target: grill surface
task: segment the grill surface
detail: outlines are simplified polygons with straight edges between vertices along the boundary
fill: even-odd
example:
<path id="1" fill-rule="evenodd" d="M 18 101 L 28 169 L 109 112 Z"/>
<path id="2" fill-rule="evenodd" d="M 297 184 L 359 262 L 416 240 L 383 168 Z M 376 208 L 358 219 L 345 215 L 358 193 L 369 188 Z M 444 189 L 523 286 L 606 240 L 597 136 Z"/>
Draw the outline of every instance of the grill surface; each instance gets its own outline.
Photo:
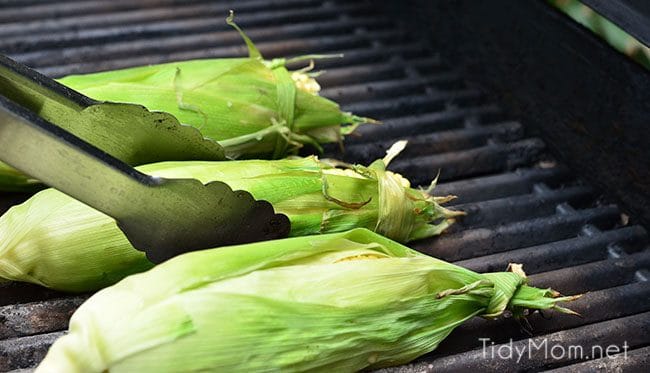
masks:
<path id="1" fill-rule="evenodd" d="M 647 232 L 639 225 L 629 225 L 623 214 L 545 153 L 543 140 L 528 137 L 522 124 L 509 120 L 485 93 L 463 81 L 462 76 L 441 62 L 434 47 L 406 32 L 393 18 L 368 2 L 305 0 L 175 1 L 171 0 L 51 1 L 6 0 L 0 3 L 0 51 L 53 77 L 69 74 L 191 58 L 237 56 L 246 52 L 240 37 L 222 22 L 229 8 L 237 10 L 239 22 L 268 58 L 310 53 L 345 53 L 344 59 L 321 61 L 323 94 L 340 102 L 346 110 L 381 119 L 384 125 L 360 127 L 359 136 L 348 138 L 343 156 L 332 147 L 326 155 L 364 163 L 379 157 L 396 140 L 406 138 L 411 143 L 390 168 L 424 186 L 442 169 L 438 194 L 458 194 L 453 206 L 470 214 L 441 237 L 414 243 L 413 248 L 478 271 L 504 270 L 509 262 L 522 262 L 534 286 L 552 286 L 565 294 L 590 292 L 570 306 L 585 317 L 534 314 L 529 317 L 531 336 L 511 318 L 489 321 L 477 318 L 457 328 L 437 350 L 406 366 L 384 370 L 388 372 L 419 372 L 435 370 L 516 370 L 535 371 L 553 368 L 563 371 L 606 369 L 639 370 L 648 365 L 650 337 L 650 288 L 648 284 L 650 261 Z M 40 361 L 53 341 L 64 332 L 70 315 L 89 295 L 71 296 L 25 284 L 0 284 L 0 371 L 33 367 Z M 593 345 L 629 345 L 627 355 L 612 359 L 596 354 L 582 361 L 572 356 L 555 357 L 540 352 L 519 360 L 484 357 L 480 338 L 490 338 L 496 348 L 513 340 L 514 346 L 527 346 L 530 341 L 583 346 L 588 356 Z M 6 193 L 0 197 L 0 213 L 28 196 Z"/>

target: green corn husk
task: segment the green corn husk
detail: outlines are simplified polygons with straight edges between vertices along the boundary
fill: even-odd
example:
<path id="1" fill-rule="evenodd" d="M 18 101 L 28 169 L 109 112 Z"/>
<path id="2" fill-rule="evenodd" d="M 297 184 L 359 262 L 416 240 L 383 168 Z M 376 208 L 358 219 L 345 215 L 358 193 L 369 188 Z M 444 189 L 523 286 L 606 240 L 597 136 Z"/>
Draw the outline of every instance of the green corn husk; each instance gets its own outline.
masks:
<path id="1" fill-rule="evenodd" d="M 445 209 L 438 204 L 451 197 L 433 197 L 425 192 L 410 188 L 407 180 L 397 174 L 385 170 L 385 165 L 395 153 L 379 160 L 368 167 L 354 166 L 344 169 L 334 167 L 314 157 L 269 161 L 256 160 L 216 162 L 167 162 L 137 167 L 141 171 L 153 175 L 172 178 L 195 178 L 205 183 L 215 180 L 223 181 L 235 190 L 246 190 L 256 198 L 269 201 L 277 212 L 286 214 L 291 221 L 291 236 L 298 236 L 345 231 L 357 227 L 365 227 L 400 241 L 405 242 L 439 234 L 452 223 L 453 217 L 462 213 Z M 53 189 L 40 192 L 22 204 L 11 208 L 0 220 L 0 278 L 30 282 L 60 290 L 77 292 L 95 290 L 112 284 L 128 275 L 146 270 L 152 266 L 143 253 L 134 249 L 111 218 Z"/>
<path id="2" fill-rule="evenodd" d="M 24 192 L 35 191 L 42 188 L 40 182 L 21 173 L 15 169 L 1 162 L 0 163 L 0 191 L 13 192 Z"/>
<path id="3" fill-rule="evenodd" d="M 194 371 L 261 372 L 290 371 L 348 372 L 402 364 L 433 350 L 457 326 L 475 316 L 494 318 L 508 310 L 521 317 L 526 309 L 554 309 L 566 313 L 574 313 L 556 304 L 577 298 L 563 297 L 553 290 L 529 287 L 521 271 L 480 274 L 419 253 L 365 229 L 358 229 L 343 233 L 287 239 L 188 253 L 172 259 L 147 272 L 131 276 L 91 297 L 72 315 L 69 333 L 55 342 L 36 372 L 181 372 Z"/>
<path id="4" fill-rule="evenodd" d="M 205 137 L 218 141 L 224 148 L 226 155 L 231 159 L 245 158 L 278 159 L 294 153 L 305 144 L 311 144 L 320 150 L 320 144 L 338 142 L 362 123 L 378 123 L 372 119 L 360 117 L 348 112 L 341 111 L 338 104 L 318 95 L 320 87 L 315 78 L 319 74 L 309 72 L 310 67 L 290 72 L 285 65 L 294 62 L 339 56 L 309 55 L 288 59 L 265 60 L 252 42 L 232 20 L 232 15 L 226 20 L 241 34 L 249 49 L 249 57 L 191 60 L 64 77 L 59 82 L 97 100 L 141 104 L 150 110 L 170 112 L 182 123 L 198 128 Z M 30 190 L 23 180 L 28 178 L 9 166 L 0 163 L 0 191 Z"/>
<path id="5" fill-rule="evenodd" d="M 183 61 L 104 72 L 64 77 L 60 82 L 93 98 L 100 100 L 142 104 L 150 110 L 159 110 L 173 114 L 183 123 L 197 127 L 207 137 L 218 141 L 225 149 L 227 155 L 232 158 L 281 158 L 293 152 L 305 143 L 317 144 L 339 141 L 359 124 L 374 121 L 341 111 L 337 103 L 317 95 L 320 87 L 314 78 L 316 74 L 301 70 L 291 72 L 285 67 L 288 62 L 331 56 L 304 56 L 288 60 L 284 59 L 264 60 L 252 41 L 233 23 L 231 14 L 227 21 L 240 32 L 249 49 L 249 58 L 230 58 Z"/>

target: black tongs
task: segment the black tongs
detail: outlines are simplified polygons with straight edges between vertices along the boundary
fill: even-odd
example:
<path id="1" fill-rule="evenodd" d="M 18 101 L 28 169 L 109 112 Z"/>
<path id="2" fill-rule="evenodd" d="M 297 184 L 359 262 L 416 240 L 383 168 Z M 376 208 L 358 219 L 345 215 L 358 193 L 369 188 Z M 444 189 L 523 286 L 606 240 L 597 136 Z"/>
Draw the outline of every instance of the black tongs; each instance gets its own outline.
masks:
<path id="1" fill-rule="evenodd" d="M 0 54 L 0 160 L 37 179 L 114 218 L 133 246 L 145 252 L 150 260 L 157 263 L 187 251 L 280 238 L 288 236 L 290 225 L 287 216 L 274 213 L 273 207 L 266 201 L 256 201 L 248 192 L 231 190 L 225 183 L 215 181 L 205 185 L 195 179 L 168 179 L 146 175 L 129 166 L 164 160 L 225 160 L 223 149 L 215 142 L 204 138 L 195 128 L 180 124 L 173 115 L 162 112 L 151 112 L 139 105 L 95 101 Z"/>

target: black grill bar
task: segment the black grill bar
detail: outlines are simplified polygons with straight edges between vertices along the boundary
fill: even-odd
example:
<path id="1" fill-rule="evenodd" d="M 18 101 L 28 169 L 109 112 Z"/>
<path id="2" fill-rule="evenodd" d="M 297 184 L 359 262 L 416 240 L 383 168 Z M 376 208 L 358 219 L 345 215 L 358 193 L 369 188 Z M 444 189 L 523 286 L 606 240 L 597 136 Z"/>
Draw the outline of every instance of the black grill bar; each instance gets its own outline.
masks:
<path id="1" fill-rule="evenodd" d="M 361 65 L 354 66 L 351 61 L 353 61 L 352 57 L 349 53 L 359 54 L 360 50 L 343 52 L 344 56 L 342 59 L 322 60 L 318 62 L 318 67 L 326 68 L 327 73 L 319 77 L 318 81 L 330 89 L 336 87 L 377 80 L 377 78 L 386 79 L 404 78 L 406 75 L 403 64 L 390 57 L 399 54 L 405 54 L 398 49 L 390 48 L 391 52 L 387 56 L 384 50 L 371 49 L 369 52 L 374 53 L 371 57 L 372 62 Z M 430 65 L 435 66 L 440 66 L 440 59 L 434 57 L 426 56 L 419 58 L 414 58 L 411 63 L 424 66 Z M 345 60 L 345 65 L 338 67 L 335 66 L 344 62 Z M 417 47 L 413 47 L 412 53 L 416 51 Z M 404 50 L 404 45 L 398 48 Z M 346 93 L 343 89 L 342 93 Z"/>
<path id="2" fill-rule="evenodd" d="M 495 143 L 472 149 L 425 156 L 420 156 L 407 159 L 397 158 L 388 168 L 402 174 L 411 180 L 414 185 L 426 185 L 430 183 L 431 177 L 437 175 L 438 171 L 441 171 L 439 180 L 444 181 L 485 174 L 509 171 L 535 162 L 539 160 L 544 149 L 544 143 L 536 138 L 531 138 L 508 143 Z"/>
<path id="3" fill-rule="evenodd" d="M 170 51 L 177 53 L 184 50 L 203 48 L 213 48 L 217 57 L 229 57 L 242 54 L 239 50 L 246 50 L 241 44 L 241 37 L 229 30 L 221 32 L 195 33 L 187 35 L 173 35 L 167 38 L 163 44 L 158 43 L 158 39 L 152 38 L 105 43 L 98 48 L 94 45 L 85 45 L 77 47 L 70 47 L 63 50 L 57 48 L 46 50 L 39 49 L 33 52 L 16 53 L 14 57 L 33 67 L 46 67 L 64 64 L 68 61 L 82 60 L 88 62 L 123 58 L 136 53 L 141 56 L 164 53 Z M 298 53 L 303 49 L 299 47 L 304 43 L 311 44 L 318 43 L 321 48 L 327 44 L 340 43 L 339 45 L 334 44 L 331 49 L 347 45 L 362 45 L 368 43 L 368 38 L 360 35 L 347 35 L 341 36 L 336 34 L 344 34 L 356 25 L 351 22 L 336 22 L 328 21 L 336 12 L 324 12 L 320 13 L 304 12 L 301 21 L 310 21 L 303 24 L 297 24 L 267 27 L 247 33 L 250 37 L 259 41 L 259 48 L 267 57 L 276 57 Z M 396 38 L 400 34 L 393 31 L 381 31 L 376 34 L 376 38 Z M 268 41 L 277 40 L 285 41 L 295 39 L 287 47 Z M 327 37 L 318 37 L 308 38 L 308 36 L 317 35 L 324 30 L 334 34 Z M 367 26 L 376 25 L 381 25 L 381 21 L 366 21 Z M 63 40 L 53 40 L 52 44 L 60 44 Z M 296 36 L 305 36 L 296 40 Z M 272 46 L 267 46 L 264 42 L 268 42 Z M 288 18 L 296 18 L 295 14 Z M 273 48 L 282 49 L 277 51 Z M 364 24 L 363 20 L 358 21 Z M 218 43 L 219 47 L 214 47 Z"/>
<path id="4" fill-rule="evenodd" d="M 567 267 L 547 272 L 535 274 L 531 276 L 530 283 L 535 286 L 544 287 L 552 283 L 555 289 L 565 294 L 576 293 L 584 293 L 623 285 L 632 282 L 638 281 L 637 273 L 650 266 L 650 252 L 645 251 L 631 255 L 622 259 L 616 259 L 612 258 L 576 266 L 574 267 Z M 589 299 L 589 293 L 585 297 Z"/>
<path id="5" fill-rule="evenodd" d="M 0 339 L 7 339 L 37 334 L 65 329 L 72 312 L 88 297 L 76 297 L 72 298 L 57 299 L 40 302 L 11 305 L 0 307 L 0 319 L 4 321 L 0 327 Z"/>
<path id="6" fill-rule="evenodd" d="M 31 302 L 41 301 L 65 296 L 65 294 L 32 284 L 15 282 L 9 282 L 0 284 L 0 306 L 11 305 L 11 304 Z"/>
<path id="7" fill-rule="evenodd" d="M 37 4 L 27 7 L 18 6 L 14 8 L 3 8 L 0 17 L 0 22 L 11 22 L 17 19 L 31 20 L 36 19 L 51 19 L 59 17 L 89 14 L 104 14 L 116 11 L 123 11 L 134 10 L 140 8 L 152 8 L 170 6 L 182 3 L 176 0 L 142 0 L 136 3 L 128 0 L 116 0 L 108 1 L 94 0 L 92 1 L 75 1 L 58 3 L 54 1 L 47 4 Z M 188 4 L 203 2 L 207 2 L 207 0 L 187 0 L 183 3 Z"/>
<path id="8" fill-rule="evenodd" d="M 341 53 L 345 55 L 345 61 L 350 64 L 362 62 L 381 60 L 384 56 L 384 53 L 398 53 L 410 56 L 418 56 L 422 55 L 422 46 L 417 43 L 405 43 L 391 47 L 387 50 L 380 51 L 370 45 L 347 48 L 343 47 L 334 51 L 330 51 L 330 53 Z M 106 61 L 101 64 L 104 69 L 114 69 L 146 64 L 150 64 L 164 62 L 168 62 L 164 55 L 159 55 L 131 57 L 117 60 Z M 38 70 L 52 76 L 57 77 L 73 73 L 78 73 L 91 72 L 99 69 L 96 63 L 87 63 L 81 62 L 57 66 L 40 68 Z M 184 54 L 190 58 L 209 58 L 221 56 L 225 56 L 232 57 L 227 54 L 213 48 L 207 48 L 190 51 Z M 342 64 L 336 59 L 329 60 L 321 60 L 318 64 L 319 69 Z M 241 56 L 246 54 L 245 48 L 240 48 L 233 52 L 233 56 Z M 267 48 L 267 45 L 259 45 L 263 48 Z M 319 81 L 323 81 L 322 77 Z"/>
<path id="9" fill-rule="evenodd" d="M 180 1 L 176 0 L 116 1 L 56 1 L 6 0 L 0 3 L 0 51 L 53 77 L 79 73 L 197 58 L 246 56 L 240 37 L 222 21 L 232 7 L 239 21 L 267 58 L 287 57 L 308 53 L 343 53 L 346 57 L 320 60 L 315 66 L 327 72 L 319 78 L 323 95 L 342 104 L 343 109 L 382 120 L 382 125 L 363 126 L 345 141 L 345 153 L 330 145 L 323 156 L 366 164 L 378 158 L 397 140 L 408 139 L 408 147 L 389 167 L 409 178 L 413 184 L 425 187 L 441 172 L 435 195 L 457 194 L 458 198 L 447 205 L 468 212 L 443 236 L 410 244 L 412 248 L 478 271 L 503 271 L 509 262 L 522 262 L 532 285 L 554 288 L 566 294 L 587 293 L 570 307 L 583 314 L 583 318 L 533 313 L 529 317 L 534 342 L 573 344 L 589 349 L 595 344 L 629 344 L 628 359 L 550 359 L 538 353 L 518 363 L 511 359 L 484 359 L 479 338 L 489 338 L 499 346 L 510 342 L 526 346 L 529 335 L 511 317 L 494 320 L 475 319 L 459 327 L 434 351 L 410 365 L 384 370 L 392 372 L 420 372 L 438 370 L 538 370 L 563 367 L 567 372 L 601 367 L 634 369 L 648 363 L 648 350 L 650 253 L 647 230 L 622 218 L 620 209 L 547 154 L 544 142 L 526 132 L 526 123 L 515 122 L 492 101 L 490 94 L 465 83 L 462 73 L 447 66 L 430 43 L 407 32 L 391 14 L 384 13 L 371 1 L 307 0 Z M 64 333 L 69 316 L 89 295 L 69 295 L 28 284 L 0 283 L 0 371 L 34 367 L 42 358 L 53 341 Z M 0 212 L 26 198 L 25 194 L 0 195 Z"/>
<path id="10" fill-rule="evenodd" d="M 631 243 L 647 241 L 647 235 L 645 230 L 638 226 L 632 226 L 605 232 L 593 237 L 581 237 L 530 247 L 505 252 L 482 257 L 478 257 L 454 263 L 480 272 L 487 272 L 503 270 L 502 266 L 504 262 L 526 263 L 526 273 L 534 273 L 556 269 L 568 265 L 575 265 L 603 259 L 607 256 L 607 247 L 613 243 Z"/>
<path id="11" fill-rule="evenodd" d="M 563 239 L 577 235 L 584 224 L 612 224 L 619 219 L 619 212 L 614 206 L 578 210 L 573 215 L 554 215 L 549 217 L 527 220 L 491 227 L 467 230 L 449 234 L 436 239 L 430 239 L 415 243 L 413 247 L 418 250 L 441 258 L 450 261 L 454 261 L 511 250 L 518 248 L 541 244 Z"/>
<path id="12" fill-rule="evenodd" d="M 516 122 L 505 122 L 480 127 L 449 130 L 402 137 L 400 138 L 408 141 L 408 145 L 400 155 L 404 157 L 411 157 L 448 152 L 458 150 L 469 149 L 485 145 L 492 139 L 497 139 L 501 141 L 511 141 L 522 136 L 522 126 Z M 369 143 L 353 144 L 345 147 L 344 157 L 359 162 L 369 162 L 382 157 L 395 140 L 391 139 Z"/>
<path id="13" fill-rule="evenodd" d="M 558 351 L 554 357 L 550 353 L 545 354 L 543 349 L 532 348 L 528 345 L 538 346 L 546 344 L 550 346 L 580 346 L 583 351 L 592 358 L 600 358 L 600 355 L 592 356 L 592 346 L 596 345 L 603 346 L 616 345 L 622 348 L 626 344 L 631 349 L 644 346 L 647 340 L 647 336 L 650 331 L 650 311 L 640 314 L 584 326 L 523 340 L 513 342 L 513 348 L 530 351 L 530 357 L 526 352 L 518 363 L 515 359 L 499 359 L 496 350 L 503 345 L 498 344 L 494 345 L 493 349 L 488 347 L 485 352 L 481 349 L 474 350 L 461 354 L 442 357 L 435 360 L 413 364 L 401 369 L 386 369 L 385 372 L 433 372 L 437 371 L 456 372 L 481 371 L 530 371 L 575 362 L 577 361 L 566 353 L 562 357 Z M 491 359 L 493 351 L 496 357 Z M 591 338 L 584 338 L 585 334 Z"/>
<path id="14" fill-rule="evenodd" d="M 203 19 L 211 15 L 213 28 L 221 28 L 223 24 L 214 20 L 224 16 L 225 6 L 212 1 L 172 8 L 167 7 L 111 12 L 110 18 L 103 14 L 78 15 L 73 18 L 47 19 L 28 22 L 21 21 L 3 24 L 0 35 L 5 36 L 15 36 L 15 40 L 22 40 L 25 47 L 32 47 L 27 44 L 27 40 L 31 41 L 33 36 L 51 35 L 53 32 L 64 39 L 67 32 L 74 32 L 79 38 L 83 38 L 85 34 L 78 30 L 92 30 L 93 34 L 101 36 L 100 32 L 105 31 L 110 32 L 111 28 L 117 26 L 120 30 L 132 28 L 139 31 L 143 29 L 153 29 L 165 31 L 182 20 L 189 19 Z M 233 8 L 240 12 L 253 12 L 262 11 L 270 7 L 275 10 L 290 9 L 294 7 L 304 7 L 320 4 L 319 0 L 302 0 L 270 1 L 260 0 L 254 1 L 242 2 Z M 186 32 L 186 29 L 171 29 L 176 32 Z M 42 43 L 38 38 L 34 38 L 35 44 Z M 89 37 L 85 40 L 95 41 Z M 16 19 L 25 19 L 22 16 Z"/>
<path id="15" fill-rule="evenodd" d="M 454 88 L 461 88 L 463 83 L 459 80 L 459 76 L 454 73 L 446 73 L 423 78 L 399 79 L 352 85 L 347 85 L 341 88 L 332 88 L 323 90 L 322 95 L 335 100 L 341 104 L 346 104 L 354 102 L 377 98 L 392 97 L 395 95 L 403 95 L 416 93 L 425 94 L 428 87 L 435 86 L 445 89 Z"/>
<path id="16" fill-rule="evenodd" d="M 362 115 L 389 118 L 399 117 L 405 113 L 425 113 L 431 111 L 441 110 L 446 107 L 450 107 L 480 103 L 481 95 L 480 91 L 473 89 L 464 89 L 462 90 L 443 92 L 437 92 L 427 95 L 403 95 L 396 98 L 358 102 L 353 104 L 345 105 L 345 109 Z"/>
<path id="17" fill-rule="evenodd" d="M 523 220 L 527 218 L 546 216 L 555 213 L 557 204 L 564 202 L 568 202 L 572 204 L 583 204 L 592 196 L 592 192 L 591 188 L 583 186 L 571 186 L 565 188 L 554 190 L 541 197 L 535 193 L 524 195 L 463 204 L 459 205 L 451 204 L 454 209 L 466 212 L 468 215 L 457 225 L 455 229 L 462 228 L 476 228 L 490 226 Z"/>
<path id="18" fill-rule="evenodd" d="M 475 121 L 481 118 L 494 118 L 499 116 L 499 110 L 495 105 L 489 104 L 481 104 L 466 108 L 448 107 L 444 107 L 435 112 L 421 113 L 382 120 L 382 126 L 367 126 L 359 128 L 357 135 L 346 139 L 346 143 L 354 144 L 378 141 L 384 141 L 388 138 L 400 138 L 406 136 L 416 136 L 422 133 L 431 132 L 437 130 L 444 130 L 453 129 L 461 127 L 468 121 Z M 407 115 L 412 113 L 405 112 Z"/>
<path id="19" fill-rule="evenodd" d="M 575 373 L 595 371 L 614 372 L 644 372 L 650 365 L 650 346 L 648 346 L 612 356 L 593 360 L 587 362 L 579 363 L 547 371 L 549 372 L 558 373 Z"/>
<path id="20" fill-rule="evenodd" d="M 535 185 L 539 183 L 543 183 L 548 186 L 554 187 L 558 187 L 560 183 L 568 181 L 570 176 L 569 171 L 565 168 L 559 166 L 548 168 L 520 168 L 513 172 L 497 174 L 497 175 L 466 179 L 453 182 L 449 182 L 438 185 L 435 190 L 436 194 L 446 195 L 450 194 L 457 195 L 454 203 L 464 203 L 487 200 L 530 193 Z"/>
<path id="21" fill-rule="evenodd" d="M 189 43 L 180 37 L 176 41 L 178 45 L 178 50 L 173 51 L 169 49 L 157 50 L 155 45 L 142 45 L 152 53 L 143 57 L 137 48 L 131 51 L 120 51 L 121 59 L 115 60 L 115 54 L 104 55 L 104 60 L 97 60 L 93 55 L 96 50 L 92 49 L 82 50 L 75 54 L 65 54 L 63 58 L 59 57 L 61 51 L 45 52 L 51 54 L 52 58 L 56 59 L 60 65 L 42 67 L 37 64 L 42 63 L 49 65 L 37 51 L 27 56 L 33 67 L 37 67 L 40 71 L 56 77 L 72 73 L 79 73 L 97 70 L 98 71 L 141 65 L 160 63 L 171 61 L 204 58 L 215 58 L 239 56 L 243 56 L 247 54 L 246 48 L 240 44 L 227 47 L 213 47 L 214 42 L 202 41 L 198 44 L 204 48 L 196 49 L 197 44 Z M 295 39 L 288 38 L 282 41 L 256 43 L 260 50 L 266 58 L 272 58 L 297 55 L 306 50 L 321 50 L 321 52 L 336 54 L 342 49 L 349 48 L 358 48 L 370 46 L 370 40 L 348 35 L 318 37 Z M 398 33 L 391 31 L 377 33 L 376 37 L 388 40 L 399 40 L 402 36 Z M 71 61 L 86 58 L 97 61 L 91 62 L 76 63 Z M 129 57 L 136 53 L 139 57 Z"/>
<path id="22" fill-rule="evenodd" d="M 219 40 L 221 45 L 236 44 L 241 41 L 240 37 L 224 27 L 212 27 L 216 24 L 214 15 L 199 21 L 195 20 L 179 21 L 172 23 L 167 22 L 156 28 L 136 26 L 129 28 L 118 27 L 80 34 L 74 31 L 65 34 L 37 35 L 4 38 L 0 43 L 0 47 L 9 52 L 19 52 L 26 46 L 33 50 L 32 46 L 36 46 L 40 52 L 48 50 L 53 54 L 62 47 L 71 48 L 70 53 L 79 53 L 98 44 L 106 48 L 106 55 L 110 57 L 119 56 L 128 48 L 143 48 L 156 43 L 156 38 L 180 35 L 189 35 L 185 37 L 180 36 L 175 39 L 175 44 L 170 44 L 166 41 L 167 47 L 177 48 L 183 45 L 210 45 L 209 41 Z M 285 11 L 285 16 L 290 19 L 297 18 L 301 21 L 313 21 L 306 23 L 294 23 L 285 25 L 266 27 L 256 30 L 256 37 L 251 32 L 250 36 L 260 40 L 287 37 L 294 35 L 304 35 L 315 34 L 318 29 L 322 27 L 323 31 L 343 33 L 360 26 L 375 28 L 386 24 L 385 20 L 374 18 L 357 18 L 353 21 L 349 20 L 336 21 L 340 28 L 334 28 L 331 21 L 321 20 L 331 18 L 332 12 L 309 13 L 304 11 L 294 12 Z M 260 20 L 260 24 L 266 25 L 275 24 L 273 15 L 269 15 L 268 20 Z M 32 61 L 30 57 L 31 53 L 27 52 L 24 57 L 26 61 Z M 136 37 L 139 42 L 135 44 Z M 113 41 L 122 40 L 118 43 Z"/>
<path id="23" fill-rule="evenodd" d="M 64 335 L 63 331 L 48 333 L 5 340 L 0 340 L 0 371 L 9 371 L 15 369 L 27 368 L 35 366 L 44 358 L 48 348 L 55 340 Z"/>

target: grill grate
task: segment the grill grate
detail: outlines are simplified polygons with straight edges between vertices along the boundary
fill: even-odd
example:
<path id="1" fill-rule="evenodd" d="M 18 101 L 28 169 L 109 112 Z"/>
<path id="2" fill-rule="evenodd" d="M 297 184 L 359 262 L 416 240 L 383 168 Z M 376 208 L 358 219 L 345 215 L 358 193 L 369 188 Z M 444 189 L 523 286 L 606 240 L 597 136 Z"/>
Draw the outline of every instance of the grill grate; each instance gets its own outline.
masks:
<path id="1" fill-rule="evenodd" d="M 360 136 L 349 138 L 344 156 L 331 147 L 327 155 L 365 163 L 379 157 L 396 139 L 410 139 L 410 145 L 390 167 L 423 186 L 442 170 L 437 194 L 457 194 L 454 207 L 470 213 L 442 237 L 413 243 L 414 248 L 477 271 L 503 270 L 510 261 L 523 263 L 533 285 L 553 287 L 566 294 L 591 292 L 570 306 L 584 318 L 531 316 L 532 340 L 512 318 L 493 321 L 475 319 L 459 327 L 433 352 L 406 366 L 384 370 L 388 372 L 419 372 L 437 370 L 539 370 L 553 368 L 566 371 L 590 370 L 603 367 L 634 370 L 648 365 L 650 334 L 649 272 L 650 260 L 647 232 L 640 226 L 623 224 L 617 206 L 604 204 L 592 188 L 575 179 L 571 172 L 547 157 L 542 140 L 528 137 L 522 124 L 510 120 L 480 90 L 465 83 L 460 74 L 444 65 L 431 46 L 404 31 L 389 14 L 383 14 L 370 1 L 306 0 L 175 1 L 169 0 L 125 1 L 32 1 L 6 0 L 0 3 L 0 51 L 49 75 L 55 76 L 191 58 L 237 56 L 246 52 L 238 35 L 221 21 L 230 7 L 238 10 L 238 21 L 268 58 L 305 53 L 344 53 L 346 58 L 321 61 L 323 94 L 340 102 L 346 110 L 384 120 L 384 125 L 360 127 Z M 0 286 L 0 371 L 33 367 L 67 326 L 68 317 L 88 295 L 70 296 L 31 285 L 12 283 Z M 537 353 L 521 360 L 484 358 L 480 338 L 490 338 L 497 347 L 513 338 L 515 347 L 546 340 L 568 345 L 581 345 L 590 353 L 592 345 L 629 344 L 627 358 L 608 359 L 597 355 L 584 362 L 566 355 L 557 359 Z M 26 197 L 9 194 L 0 196 L 0 211 Z"/>

